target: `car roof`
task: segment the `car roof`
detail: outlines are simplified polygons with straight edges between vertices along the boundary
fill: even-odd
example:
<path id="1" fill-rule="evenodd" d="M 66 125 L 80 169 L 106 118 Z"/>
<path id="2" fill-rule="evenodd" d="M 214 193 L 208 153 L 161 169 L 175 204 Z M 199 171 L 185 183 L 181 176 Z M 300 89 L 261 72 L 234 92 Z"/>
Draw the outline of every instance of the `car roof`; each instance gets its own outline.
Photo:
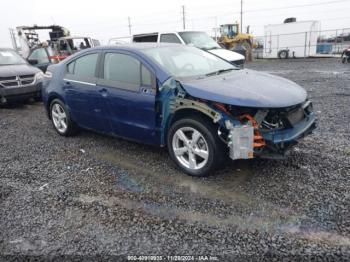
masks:
<path id="1" fill-rule="evenodd" d="M 184 30 L 180 31 L 163 31 L 147 33 L 137 34 L 135 34 L 131 37 L 139 37 L 155 35 L 162 34 L 166 34 L 183 33 L 206 33 L 205 31 L 191 30 Z"/>
<path id="2" fill-rule="evenodd" d="M 175 47 L 173 46 L 180 47 L 178 46 L 184 47 L 184 46 L 180 44 L 168 43 L 160 43 L 146 42 L 144 43 L 129 43 L 123 44 L 109 45 L 94 47 L 90 49 L 94 49 L 96 50 L 115 49 L 119 49 L 138 50 L 142 50 L 155 48 L 162 47 Z"/>

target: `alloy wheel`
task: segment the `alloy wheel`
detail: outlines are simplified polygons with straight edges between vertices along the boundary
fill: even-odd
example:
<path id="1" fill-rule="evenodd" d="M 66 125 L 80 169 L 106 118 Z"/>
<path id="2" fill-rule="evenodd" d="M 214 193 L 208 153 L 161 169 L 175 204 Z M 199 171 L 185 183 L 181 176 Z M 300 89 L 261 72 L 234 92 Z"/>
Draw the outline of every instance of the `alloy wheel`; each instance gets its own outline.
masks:
<path id="1" fill-rule="evenodd" d="M 55 127 L 60 133 L 64 133 L 66 132 L 68 127 L 67 122 L 67 116 L 65 111 L 61 105 L 57 103 L 56 103 L 52 106 L 51 113 L 52 119 Z"/>
<path id="2" fill-rule="evenodd" d="M 208 161 L 209 155 L 209 149 L 208 144 L 203 135 L 197 130 L 191 127 L 181 127 L 174 133 L 172 141 L 172 146 L 175 156 L 181 165 L 189 169 L 195 170 L 200 169 L 206 165 Z"/>

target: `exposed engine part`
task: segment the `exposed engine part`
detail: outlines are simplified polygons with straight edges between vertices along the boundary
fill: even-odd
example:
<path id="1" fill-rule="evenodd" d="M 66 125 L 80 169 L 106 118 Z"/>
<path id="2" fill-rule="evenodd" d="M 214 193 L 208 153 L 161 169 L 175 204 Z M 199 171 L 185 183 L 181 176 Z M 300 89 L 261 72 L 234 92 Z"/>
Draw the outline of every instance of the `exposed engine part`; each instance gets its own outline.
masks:
<path id="1" fill-rule="evenodd" d="M 267 110 L 258 110 L 254 117 L 255 120 L 259 126 L 260 126 L 260 125 L 263 121 L 267 115 L 269 111 Z"/>
<path id="2" fill-rule="evenodd" d="M 258 111 L 258 109 L 252 108 L 239 107 L 239 106 L 226 105 L 227 110 L 231 113 L 231 115 L 238 118 L 240 116 L 244 114 L 246 114 L 255 115 Z"/>
<path id="3" fill-rule="evenodd" d="M 254 154 L 254 146 L 253 142 L 254 138 L 254 127 L 253 127 L 249 125 L 240 125 L 238 126 L 233 126 L 230 130 L 229 137 L 228 135 L 229 141 L 228 145 L 229 147 L 229 154 L 230 158 L 234 160 L 239 159 L 248 159 L 253 158 Z"/>
<path id="4" fill-rule="evenodd" d="M 256 148 L 261 148 L 265 146 L 266 146 L 265 140 L 264 139 L 261 134 L 259 130 L 259 125 L 256 121 L 251 115 L 247 114 L 243 115 L 240 118 L 242 121 L 247 120 L 252 126 L 254 130 L 253 143 L 253 147 Z"/>
<path id="5" fill-rule="evenodd" d="M 224 112 L 229 115 L 231 115 L 231 114 L 227 109 L 225 105 L 220 103 L 214 103 L 213 106 Z"/>
<path id="6" fill-rule="evenodd" d="M 270 110 L 264 119 L 261 123 L 262 130 L 263 129 L 271 130 L 287 128 L 292 128 L 293 126 L 301 121 L 314 110 L 312 108 L 312 104 L 310 101 L 306 101 L 306 102 L 299 106 L 281 109 Z"/>
<path id="7" fill-rule="evenodd" d="M 280 121 L 277 123 L 267 122 L 266 120 L 264 121 L 263 121 L 261 125 L 262 125 L 262 127 L 266 128 L 271 130 L 276 129 L 283 127 L 283 123 L 280 122 Z"/>

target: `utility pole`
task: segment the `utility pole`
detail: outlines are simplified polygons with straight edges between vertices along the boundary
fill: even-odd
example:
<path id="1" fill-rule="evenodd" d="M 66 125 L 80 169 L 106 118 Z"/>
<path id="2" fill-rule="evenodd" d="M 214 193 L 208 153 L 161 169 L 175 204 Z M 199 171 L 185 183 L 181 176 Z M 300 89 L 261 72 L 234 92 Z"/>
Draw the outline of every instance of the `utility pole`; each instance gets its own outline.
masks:
<path id="1" fill-rule="evenodd" d="M 128 21 L 129 33 L 130 37 L 131 35 L 131 26 L 132 28 L 131 24 L 130 17 L 128 17 Z"/>
<path id="2" fill-rule="evenodd" d="M 186 6 L 182 5 L 182 14 L 183 26 L 183 30 L 187 29 L 186 28 L 185 21 L 185 7 Z"/>
<path id="3" fill-rule="evenodd" d="M 217 27 L 218 29 L 217 22 L 217 17 L 216 15 L 214 19 L 215 19 L 214 29 L 215 35 L 215 41 L 217 42 L 218 39 L 217 34 Z"/>
<path id="4" fill-rule="evenodd" d="M 243 0 L 241 0 L 241 4 L 240 19 L 240 30 L 242 34 L 243 32 Z"/>
<path id="5" fill-rule="evenodd" d="M 17 45 L 16 38 L 14 30 L 15 29 L 9 28 L 9 30 L 11 38 L 13 49 L 16 49 L 14 50 L 18 51 L 18 47 Z"/>

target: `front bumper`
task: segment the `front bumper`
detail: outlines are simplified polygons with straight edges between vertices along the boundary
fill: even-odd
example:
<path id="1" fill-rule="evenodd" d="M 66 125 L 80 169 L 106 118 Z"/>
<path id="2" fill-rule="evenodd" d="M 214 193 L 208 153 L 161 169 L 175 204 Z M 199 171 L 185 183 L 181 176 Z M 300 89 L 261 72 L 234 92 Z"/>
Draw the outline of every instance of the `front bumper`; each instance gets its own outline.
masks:
<path id="1" fill-rule="evenodd" d="M 246 125 L 232 126 L 230 129 L 228 146 L 230 150 L 230 158 L 234 160 L 239 159 L 249 159 L 254 157 L 271 158 L 279 158 L 284 157 L 286 152 L 294 145 L 298 143 L 298 140 L 312 132 L 316 127 L 316 115 L 312 112 L 307 114 L 304 119 L 297 123 L 292 128 L 267 131 L 260 131 L 262 137 L 266 143 L 264 147 L 254 148 L 254 127 L 250 125 Z"/>
<path id="2" fill-rule="evenodd" d="M 310 114 L 306 116 L 303 120 L 293 126 L 293 128 L 286 129 L 280 130 L 275 130 L 268 132 L 261 132 L 264 139 L 268 142 L 276 145 L 280 145 L 283 146 L 283 144 L 288 144 L 297 140 L 307 135 L 313 131 L 316 127 L 316 118 L 315 113 L 311 112 Z"/>
<path id="3" fill-rule="evenodd" d="M 40 97 L 41 95 L 42 83 L 40 82 L 34 85 L 23 86 L 15 87 L 0 87 L 0 103 L 5 103 L 10 100 L 15 100 L 28 98 L 35 97 Z"/>

